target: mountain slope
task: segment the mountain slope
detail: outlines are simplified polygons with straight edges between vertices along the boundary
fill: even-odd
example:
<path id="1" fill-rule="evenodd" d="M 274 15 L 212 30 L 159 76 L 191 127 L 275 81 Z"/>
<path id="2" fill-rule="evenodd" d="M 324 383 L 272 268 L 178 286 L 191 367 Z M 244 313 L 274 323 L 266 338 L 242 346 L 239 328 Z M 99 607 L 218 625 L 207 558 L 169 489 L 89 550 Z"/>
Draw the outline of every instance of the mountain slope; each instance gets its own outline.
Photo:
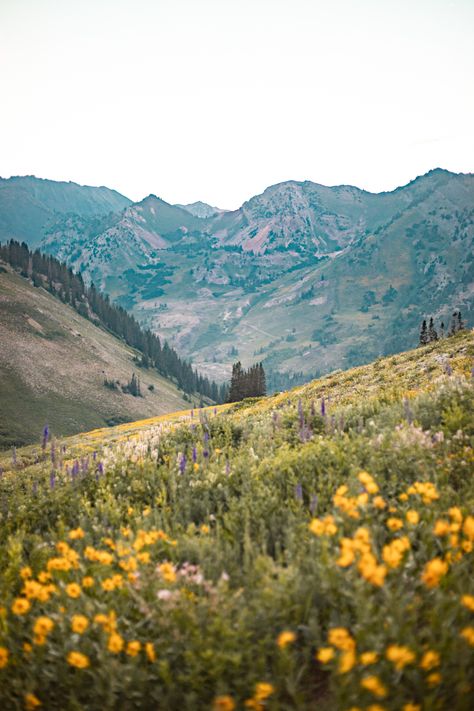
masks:
<path id="1" fill-rule="evenodd" d="M 16 708 L 26 679 L 43 708 L 100 710 L 117 707 L 117 698 L 138 709 L 229 710 L 246 708 L 297 711 L 333 711 L 352 708 L 395 710 L 424 708 L 468 711 L 474 685 L 474 513 L 474 384 L 470 372 L 474 356 L 473 333 L 463 334 L 356 369 L 331 375 L 287 393 L 198 413 L 187 412 L 79 435 L 63 441 L 0 456 L 0 549 L 0 591 L 4 618 L 0 696 L 3 708 Z"/>
<path id="2" fill-rule="evenodd" d="M 55 435 L 66 435 L 88 428 L 160 414 L 185 407 L 186 403 L 174 385 L 151 370 L 139 370 L 133 361 L 134 351 L 112 335 L 81 316 L 74 310 L 41 288 L 36 288 L 4 264 L 0 270 L 0 446 L 20 445 L 37 439 L 44 425 L 48 423 Z M 134 371 L 140 376 L 142 397 L 135 397 L 120 390 L 105 387 L 104 380 L 119 381 L 124 386 L 129 382 Z"/>
<path id="3" fill-rule="evenodd" d="M 231 365 L 238 355 L 245 365 L 262 359 L 267 370 L 305 378 L 338 367 L 349 367 L 416 344 L 420 319 L 433 314 L 439 329 L 442 319 L 447 327 L 453 310 L 460 308 L 468 324 L 472 324 L 474 299 L 474 175 L 457 175 L 438 168 L 389 193 L 372 194 L 351 186 L 328 187 L 309 182 L 292 181 L 269 187 L 263 194 L 250 199 L 239 209 L 201 219 L 152 195 L 116 214 L 94 219 L 67 214 L 52 225 L 41 247 L 80 270 L 98 286 L 215 379 L 228 379 Z"/>
<path id="4" fill-rule="evenodd" d="M 61 182 L 39 179 L 33 176 L 5 178 L 0 178 L 0 241 L 11 239 L 25 242 L 31 247 L 36 247 L 44 236 L 44 231 L 58 213 L 74 213 L 86 217 L 102 215 L 121 210 L 132 202 L 114 190 L 104 187 L 81 186 L 71 182 Z"/>

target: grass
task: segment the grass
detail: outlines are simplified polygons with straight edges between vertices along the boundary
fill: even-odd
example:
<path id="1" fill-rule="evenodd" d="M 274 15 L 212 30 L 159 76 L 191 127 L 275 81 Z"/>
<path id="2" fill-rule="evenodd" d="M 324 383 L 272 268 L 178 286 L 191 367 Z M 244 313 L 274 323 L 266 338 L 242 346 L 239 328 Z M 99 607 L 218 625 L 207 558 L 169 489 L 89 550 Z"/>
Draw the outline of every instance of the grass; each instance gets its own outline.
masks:
<path id="1" fill-rule="evenodd" d="M 135 352 L 118 339 L 82 317 L 69 307 L 42 289 L 35 289 L 23 278 L 8 270 L 0 274 L 0 401 L 0 449 L 29 443 L 38 439 L 46 422 L 57 435 L 66 435 L 101 426 L 169 412 L 186 407 L 186 403 L 173 383 L 150 370 L 138 369 L 133 360 Z M 104 387 L 104 378 L 118 380 L 123 384 L 128 383 L 134 370 L 140 375 L 143 397 L 136 397 Z M 153 385 L 154 391 L 148 390 L 148 385 Z"/>
<path id="2" fill-rule="evenodd" d="M 288 393 L 203 411 L 185 411 L 28 447 L 0 456 L 0 597 L 0 698 L 5 708 L 90 709 L 245 709 L 402 710 L 470 709 L 474 685 L 474 515 L 474 391 L 471 375 L 474 353 L 473 333 L 465 333 L 435 344 L 320 379 Z"/>

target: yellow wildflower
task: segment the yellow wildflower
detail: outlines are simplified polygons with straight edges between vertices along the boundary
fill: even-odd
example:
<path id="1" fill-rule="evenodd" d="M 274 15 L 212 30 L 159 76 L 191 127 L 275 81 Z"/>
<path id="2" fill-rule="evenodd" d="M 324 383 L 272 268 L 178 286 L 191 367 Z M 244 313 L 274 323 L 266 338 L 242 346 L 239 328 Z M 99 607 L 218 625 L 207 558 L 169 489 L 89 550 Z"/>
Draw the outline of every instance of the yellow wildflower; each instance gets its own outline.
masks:
<path id="1" fill-rule="evenodd" d="M 29 601 L 25 598 L 16 598 L 13 603 L 11 609 L 13 614 L 21 616 L 27 613 L 30 609 L 31 605 Z"/>
<path id="2" fill-rule="evenodd" d="M 20 570 L 20 575 L 23 580 L 27 579 L 32 577 L 32 571 L 31 567 L 28 566 L 24 567 Z"/>
<path id="3" fill-rule="evenodd" d="M 145 651 L 148 661 L 153 662 L 156 660 L 156 654 L 153 643 L 149 642 L 148 641 L 145 645 Z"/>
<path id="4" fill-rule="evenodd" d="M 71 619 L 71 628 L 74 633 L 83 634 L 88 627 L 89 623 L 88 619 L 83 615 L 73 615 Z"/>
<path id="5" fill-rule="evenodd" d="M 33 630 L 34 634 L 39 635 L 46 635 L 50 633 L 54 627 L 54 622 L 49 617 L 43 616 L 39 616 L 36 620 L 33 626 Z"/>
<path id="6" fill-rule="evenodd" d="M 440 558 L 436 557 L 428 562 L 425 566 L 424 571 L 421 577 L 426 586 L 431 588 L 438 586 L 441 578 L 448 572 L 448 564 Z"/>
<path id="7" fill-rule="evenodd" d="M 380 698 L 384 698 L 387 694 L 387 689 L 377 676 L 373 675 L 374 676 L 368 676 L 363 678 L 360 683 L 361 687 L 367 690 L 376 696 Z"/>
<path id="8" fill-rule="evenodd" d="M 474 612 L 474 596 L 472 595 L 466 595 L 468 594 L 461 596 L 461 603 L 468 609 L 473 612 Z"/>
<path id="9" fill-rule="evenodd" d="M 474 541 L 474 517 L 472 516 L 467 516 L 464 522 L 463 527 L 463 532 L 466 537 L 471 541 Z"/>
<path id="10" fill-rule="evenodd" d="M 470 626 L 463 628 L 460 633 L 460 636 L 464 638 L 468 643 L 470 646 L 474 646 L 474 628 L 473 626 Z"/>
<path id="11" fill-rule="evenodd" d="M 107 646 L 108 650 L 112 653 L 118 654 L 123 650 L 124 646 L 124 641 L 122 637 L 118 634 L 115 633 L 110 635 Z"/>
<path id="12" fill-rule="evenodd" d="M 397 670 L 403 669 L 406 665 L 411 664 L 415 661 L 415 655 L 409 648 L 405 646 L 396 645 L 392 645 L 386 649 L 386 656 L 388 660 L 392 662 Z"/>
<path id="13" fill-rule="evenodd" d="M 215 698 L 213 702 L 213 706 L 212 707 L 213 711 L 232 711 L 236 708 L 235 703 L 232 698 L 228 695 L 222 695 Z"/>
<path id="14" fill-rule="evenodd" d="M 439 536 L 443 536 L 448 534 L 450 529 L 450 527 L 449 522 L 443 519 L 438 519 L 435 523 L 433 530 L 434 535 Z"/>
<path id="15" fill-rule="evenodd" d="M 169 562 L 165 562 L 159 565 L 159 569 L 160 573 L 165 580 L 172 583 L 176 580 L 176 573 L 173 565 Z"/>
<path id="16" fill-rule="evenodd" d="M 126 653 L 129 657 L 130 656 L 134 657 L 138 655 L 141 649 L 141 644 L 139 641 L 135 640 L 133 641 L 128 642 L 126 649 Z"/>
<path id="17" fill-rule="evenodd" d="M 74 599 L 78 598 L 81 594 L 81 587 L 76 583 L 71 583 L 66 586 L 66 592 L 68 596 Z"/>
<path id="18" fill-rule="evenodd" d="M 380 496 L 376 496 L 373 500 L 373 504 L 376 508 L 381 509 L 387 508 L 386 507 L 386 503 L 382 497 Z"/>
<path id="19" fill-rule="evenodd" d="M 339 659 L 338 673 L 343 674 L 349 672 L 354 666 L 356 662 L 356 656 L 354 650 L 350 649 L 352 650 L 343 651 Z"/>
<path id="20" fill-rule="evenodd" d="M 462 521 L 463 517 L 460 508 L 456 507 L 451 507 L 448 512 L 450 517 L 456 522 L 460 524 Z"/>
<path id="21" fill-rule="evenodd" d="M 7 648 L 2 646 L 0 648 L 0 669 L 4 668 L 7 666 L 9 657 L 9 652 Z"/>
<path id="22" fill-rule="evenodd" d="M 440 665 L 440 655 L 436 652 L 431 650 L 427 650 L 429 651 L 425 652 L 421 660 L 420 665 L 421 668 L 428 671 Z"/>
<path id="23" fill-rule="evenodd" d="M 279 648 L 282 649 L 291 644 L 296 640 L 296 634 L 292 631 L 285 630 L 287 631 L 283 631 L 278 635 L 276 643 Z"/>
<path id="24" fill-rule="evenodd" d="M 412 703 L 407 703 L 402 707 L 402 711 L 421 711 L 421 705 Z"/>
<path id="25" fill-rule="evenodd" d="M 201 533 L 206 534 L 208 534 L 210 530 L 209 526 L 205 524 L 202 524 L 200 528 Z"/>
<path id="26" fill-rule="evenodd" d="M 25 707 L 26 711 L 33 711 L 37 708 L 41 706 L 42 704 L 41 702 L 35 694 L 31 693 L 27 693 L 24 698 L 25 700 Z"/>
<path id="27" fill-rule="evenodd" d="M 71 651 L 67 656 L 67 662 L 72 666 L 79 669 L 84 669 L 89 667 L 90 663 L 89 658 L 85 654 L 75 651 Z"/>
<path id="28" fill-rule="evenodd" d="M 264 682 L 256 683 L 256 686 L 254 696 L 255 701 L 262 701 L 266 699 L 274 693 L 274 688 L 272 684 Z"/>
<path id="29" fill-rule="evenodd" d="M 406 516 L 408 523 L 415 525 L 419 523 L 419 514 L 416 510 L 410 509 L 412 510 L 407 511 Z"/>
<path id="30" fill-rule="evenodd" d="M 399 495 L 399 500 L 403 502 L 407 501 L 408 499 L 409 498 L 407 493 L 403 493 Z"/>
<path id="31" fill-rule="evenodd" d="M 330 644 L 339 649 L 344 651 L 355 650 L 355 641 L 347 630 L 341 626 L 340 628 L 333 628 L 329 630 L 328 637 L 329 644 Z"/>
<path id="32" fill-rule="evenodd" d="M 440 673 L 436 672 L 433 673 L 429 675 L 428 675 L 426 679 L 429 686 L 436 686 L 440 684 L 442 678 Z"/>
<path id="33" fill-rule="evenodd" d="M 93 577 L 89 576 L 85 576 L 82 581 L 82 585 L 84 588 L 88 588 L 93 586 L 94 585 L 94 581 Z"/>
<path id="34" fill-rule="evenodd" d="M 85 534 L 82 528 L 78 527 L 78 528 L 74 529 L 69 532 L 69 539 L 74 540 L 81 539 L 85 537 Z"/>
<path id="35" fill-rule="evenodd" d="M 395 531 L 400 530 L 403 526 L 403 522 L 400 518 L 392 517 L 387 520 L 387 526 L 390 530 Z"/>
<path id="36" fill-rule="evenodd" d="M 333 647 L 326 647 L 324 648 L 320 648 L 316 654 L 316 659 L 322 663 L 326 663 L 330 661 L 334 658 L 335 654 Z"/>
<path id="37" fill-rule="evenodd" d="M 378 655 L 377 653 L 372 651 L 373 652 L 365 652 L 360 655 L 359 659 L 362 665 L 367 666 L 376 663 L 378 659 Z"/>

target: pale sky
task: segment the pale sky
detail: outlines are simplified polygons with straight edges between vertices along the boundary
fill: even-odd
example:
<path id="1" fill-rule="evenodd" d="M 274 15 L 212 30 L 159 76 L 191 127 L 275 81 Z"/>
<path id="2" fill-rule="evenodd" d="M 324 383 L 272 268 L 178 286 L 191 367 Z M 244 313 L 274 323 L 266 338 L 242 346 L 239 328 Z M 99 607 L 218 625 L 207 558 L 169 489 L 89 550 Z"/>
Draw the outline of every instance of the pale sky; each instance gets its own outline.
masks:
<path id="1" fill-rule="evenodd" d="M 170 202 L 205 201 L 224 208 L 235 208 L 270 185 L 287 179 L 310 180 L 328 185 L 352 184 L 375 192 L 392 189 L 437 166 L 457 172 L 474 172 L 474 0 L 0 0 L 0 176 L 25 174 L 92 185 L 108 185 L 137 201 L 152 192 Z"/>

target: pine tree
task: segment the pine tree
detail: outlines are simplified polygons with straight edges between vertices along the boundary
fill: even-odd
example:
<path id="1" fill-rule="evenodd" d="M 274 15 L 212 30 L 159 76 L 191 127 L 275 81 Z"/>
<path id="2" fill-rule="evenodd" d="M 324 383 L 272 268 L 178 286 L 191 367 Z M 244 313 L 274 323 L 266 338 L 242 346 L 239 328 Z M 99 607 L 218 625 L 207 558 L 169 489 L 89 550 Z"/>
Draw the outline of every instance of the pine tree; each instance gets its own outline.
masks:
<path id="1" fill-rule="evenodd" d="M 435 329 L 433 319 L 431 316 L 429 323 L 428 332 L 428 342 L 433 342 L 438 340 L 438 335 L 436 330 Z"/>
<path id="2" fill-rule="evenodd" d="M 444 339 L 445 335 L 445 327 L 444 322 L 441 322 L 440 331 L 440 338 L 443 339 Z"/>
<path id="3" fill-rule="evenodd" d="M 461 311 L 458 311 L 457 318 L 457 330 L 458 332 L 464 330 L 465 326 L 464 325 L 463 319 L 462 321 Z"/>
<path id="4" fill-rule="evenodd" d="M 453 312 L 452 318 L 451 319 L 451 323 L 449 332 L 449 336 L 454 336 L 457 331 L 457 326 L 458 322 L 457 317 L 457 312 Z"/>
<path id="5" fill-rule="evenodd" d="M 423 320 L 422 325 L 420 331 L 419 341 L 419 345 L 426 345 L 428 342 L 428 334 L 426 320 Z"/>

